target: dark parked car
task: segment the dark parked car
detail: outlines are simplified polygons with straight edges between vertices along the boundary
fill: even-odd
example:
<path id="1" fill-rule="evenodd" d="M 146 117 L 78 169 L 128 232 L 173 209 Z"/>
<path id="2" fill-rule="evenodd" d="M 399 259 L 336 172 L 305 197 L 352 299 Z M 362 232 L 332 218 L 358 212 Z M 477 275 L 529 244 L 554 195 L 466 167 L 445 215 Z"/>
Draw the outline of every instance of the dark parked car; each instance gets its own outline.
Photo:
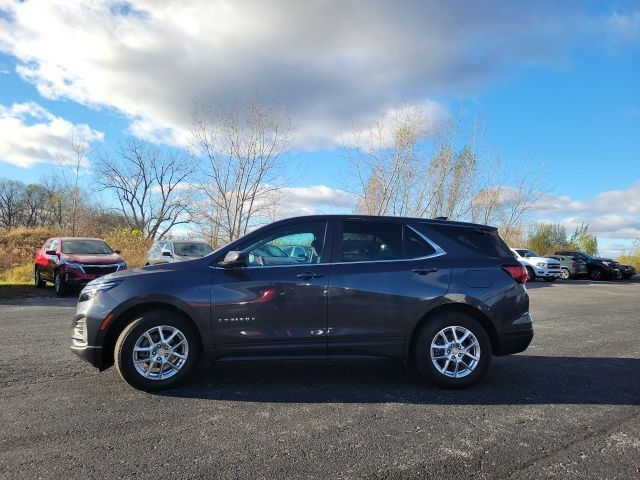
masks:
<path id="1" fill-rule="evenodd" d="M 632 267 L 628 266 L 623 272 L 619 263 L 611 259 L 594 257 L 588 254 L 582 252 L 568 251 L 555 252 L 555 255 L 564 255 L 579 258 L 586 262 L 589 277 L 593 280 L 612 279 L 618 279 L 624 277 L 629 278 L 635 274 L 635 268 L 631 274 Z"/>
<path id="2" fill-rule="evenodd" d="M 549 257 L 558 260 L 561 265 L 561 271 L 560 278 L 565 279 L 577 278 L 588 274 L 587 262 L 579 257 L 568 255 L 554 255 Z"/>
<path id="3" fill-rule="evenodd" d="M 163 240 L 155 243 L 149 251 L 147 257 L 147 261 L 146 265 L 152 265 L 170 263 L 195 259 L 196 258 L 201 258 L 214 252 L 210 245 L 204 242 L 190 241 L 179 241 Z"/>
<path id="4" fill-rule="evenodd" d="M 104 240 L 93 238 L 59 237 L 48 239 L 36 253 L 34 271 L 34 283 L 37 288 L 43 288 L 47 281 L 54 283 L 54 288 L 57 295 L 64 296 L 68 287 L 82 287 L 92 280 L 111 273 L 126 269 L 127 265 L 118 250 L 112 250 Z"/>
<path id="5" fill-rule="evenodd" d="M 261 228 L 200 259 L 119 272 L 90 283 L 81 293 L 73 321 L 72 350 L 102 371 L 114 364 L 125 381 L 138 389 L 153 390 L 171 387 L 189 375 L 200 356 L 206 360 L 325 359 L 384 357 L 403 359 L 414 364 L 423 376 L 441 386 L 464 387 L 478 381 L 487 370 L 492 355 L 505 355 L 524 351 L 534 337 L 525 282 L 527 273 L 492 227 L 439 220 L 350 216 L 311 216 L 280 221 Z M 301 262 L 286 255 L 274 255 L 276 245 L 312 247 L 318 253 Z"/>

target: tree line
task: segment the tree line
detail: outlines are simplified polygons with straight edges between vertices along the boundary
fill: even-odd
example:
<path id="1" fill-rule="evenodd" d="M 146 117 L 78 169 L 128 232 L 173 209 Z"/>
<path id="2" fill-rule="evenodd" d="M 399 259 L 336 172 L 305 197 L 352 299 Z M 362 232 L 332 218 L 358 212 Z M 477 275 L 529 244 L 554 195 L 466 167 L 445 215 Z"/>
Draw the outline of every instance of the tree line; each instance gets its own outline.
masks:
<path id="1" fill-rule="evenodd" d="M 266 104 L 258 98 L 249 104 L 238 104 L 226 109 L 198 105 L 193 111 L 188 146 L 184 148 L 162 146 L 134 138 L 129 139 L 110 150 L 91 151 L 82 138 L 72 139 L 73 158 L 61 159 L 61 174 L 30 185 L 7 179 L 0 180 L 0 228 L 52 225 L 77 231 L 77 225 L 98 222 L 101 227 L 124 227 L 142 232 L 147 239 L 156 239 L 169 235 L 178 225 L 185 225 L 216 247 L 233 240 L 259 225 L 274 220 L 286 212 L 283 204 L 295 134 L 287 109 L 276 103 Z M 454 123 L 434 127 L 420 108 L 406 108 L 371 123 L 355 126 L 350 136 L 343 141 L 342 150 L 348 162 L 343 188 L 354 196 L 355 212 L 364 214 L 410 216 L 425 218 L 444 217 L 494 225 L 509 244 L 525 243 L 530 211 L 543 193 L 541 172 L 533 171 L 525 164 L 519 169 L 508 168 L 483 144 L 481 127 L 465 129 Z M 108 206 L 92 200 L 89 191 L 103 193 L 115 202 Z M 91 173 L 91 182 L 79 182 L 87 171 Z"/>

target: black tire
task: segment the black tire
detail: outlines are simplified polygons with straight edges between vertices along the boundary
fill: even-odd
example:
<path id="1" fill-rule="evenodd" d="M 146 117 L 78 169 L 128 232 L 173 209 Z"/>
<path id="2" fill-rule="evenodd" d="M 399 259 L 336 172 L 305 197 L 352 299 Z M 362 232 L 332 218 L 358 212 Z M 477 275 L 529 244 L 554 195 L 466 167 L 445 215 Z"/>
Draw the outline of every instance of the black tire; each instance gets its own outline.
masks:
<path id="1" fill-rule="evenodd" d="M 527 280 L 528 282 L 532 282 L 536 280 L 537 277 L 532 267 L 528 266 L 526 266 L 527 274 Z"/>
<path id="2" fill-rule="evenodd" d="M 188 378 L 197 364 L 200 351 L 200 341 L 194 326 L 189 320 L 174 312 L 162 310 L 153 310 L 155 311 L 144 312 L 127 326 L 121 333 L 116 343 L 114 353 L 114 363 L 119 374 L 128 384 L 137 389 L 145 391 L 154 391 L 170 389 L 175 387 Z M 154 379 L 146 378 L 137 370 L 133 360 L 134 350 L 137 340 L 146 332 L 158 326 L 164 326 L 177 329 L 184 335 L 188 349 L 185 362 L 175 374 L 169 378 L 163 379 Z"/>
<path id="3" fill-rule="evenodd" d="M 485 374 L 491 362 L 492 346 L 488 334 L 478 321 L 465 314 L 454 312 L 441 314 L 425 323 L 416 334 L 414 346 L 414 363 L 417 369 L 424 378 L 435 385 L 446 388 L 462 388 L 467 387 L 479 381 Z M 431 345 L 441 331 L 448 327 L 461 327 L 471 332 L 477 339 L 480 351 L 479 359 L 472 371 L 463 377 L 456 378 L 446 375 L 436 368 L 431 353 Z M 441 354 L 445 354 L 443 348 Z"/>
<path id="4" fill-rule="evenodd" d="M 36 265 L 34 269 L 34 284 L 36 288 L 44 288 L 46 285 L 46 281 L 41 278 L 40 270 L 38 266 Z"/>
<path id="5" fill-rule="evenodd" d="M 560 278 L 564 280 L 568 280 L 572 278 L 572 276 L 569 269 L 567 268 L 562 268 L 561 270 L 561 274 Z"/>
<path id="6" fill-rule="evenodd" d="M 598 281 L 603 279 L 604 275 L 604 273 L 602 269 L 598 268 L 594 268 L 589 271 L 589 276 L 591 280 Z"/>
<path id="7" fill-rule="evenodd" d="M 60 273 L 57 269 L 54 276 L 54 290 L 57 296 L 62 297 L 64 297 L 66 293 L 66 289 L 67 289 L 64 279 Z"/>
<path id="8" fill-rule="evenodd" d="M 549 282 L 553 282 L 557 279 L 554 277 L 546 277 L 545 276 L 544 281 Z"/>

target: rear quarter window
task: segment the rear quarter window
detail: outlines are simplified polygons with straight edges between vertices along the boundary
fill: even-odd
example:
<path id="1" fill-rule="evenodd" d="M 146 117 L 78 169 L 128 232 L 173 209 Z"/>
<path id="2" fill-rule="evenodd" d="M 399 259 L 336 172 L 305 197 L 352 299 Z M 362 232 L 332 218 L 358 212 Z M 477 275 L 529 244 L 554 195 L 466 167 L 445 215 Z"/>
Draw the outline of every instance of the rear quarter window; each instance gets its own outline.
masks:
<path id="1" fill-rule="evenodd" d="M 495 229 L 489 229 L 476 227 L 458 226 L 442 224 L 428 224 L 428 228 L 432 229 L 459 245 L 479 255 L 512 259 L 514 254 L 500 237 Z"/>

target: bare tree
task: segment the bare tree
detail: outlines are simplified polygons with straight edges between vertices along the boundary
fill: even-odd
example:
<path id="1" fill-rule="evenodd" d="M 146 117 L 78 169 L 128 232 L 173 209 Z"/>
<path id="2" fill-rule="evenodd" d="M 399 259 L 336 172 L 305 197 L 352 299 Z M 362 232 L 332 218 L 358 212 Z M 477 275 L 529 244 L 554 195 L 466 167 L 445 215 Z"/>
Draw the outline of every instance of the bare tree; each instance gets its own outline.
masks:
<path id="1" fill-rule="evenodd" d="M 284 176 L 286 169 L 287 156 L 292 140 L 290 122 L 286 111 L 276 105 L 268 109 L 259 99 L 248 106 L 237 105 L 230 109 L 217 111 L 210 107 L 198 106 L 193 113 L 192 134 L 193 147 L 203 159 L 201 171 L 204 181 L 201 185 L 202 198 L 199 203 L 197 215 L 203 228 L 216 237 L 211 239 L 214 244 L 225 243 L 240 237 L 262 220 L 268 218 L 279 197 L 278 192 L 286 183 Z"/>
<path id="2" fill-rule="evenodd" d="M 130 139 L 117 148 L 117 159 L 104 152 L 98 154 L 95 163 L 95 180 L 100 189 L 112 192 L 118 200 L 119 210 L 127 221 L 129 228 L 141 230 L 148 239 L 161 238 L 174 226 L 189 222 L 190 196 L 190 180 L 195 171 L 195 164 L 192 158 L 179 150 L 159 147 L 136 139 Z"/>
<path id="3" fill-rule="evenodd" d="M 429 125 L 424 112 L 416 108 L 403 108 L 390 118 L 375 122 L 373 126 L 364 129 L 358 128 L 354 131 L 353 140 L 346 150 L 351 167 L 350 175 L 351 183 L 346 188 L 358 196 L 357 211 L 368 214 L 424 217 L 429 216 L 446 216 L 450 218 L 460 218 L 468 213 L 473 195 L 473 181 L 476 169 L 476 156 L 472 144 L 473 137 L 461 142 L 456 137 L 457 130 L 451 126 L 436 138 L 434 128 Z"/>
<path id="4" fill-rule="evenodd" d="M 24 226 L 31 227 L 43 226 L 47 224 L 47 209 L 50 193 L 45 187 L 39 184 L 31 184 L 26 186 L 23 197 L 22 206 L 22 218 L 21 222 Z"/>
<path id="5" fill-rule="evenodd" d="M 65 157 L 61 154 L 58 154 L 58 160 L 63 181 L 70 207 L 69 216 L 72 236 L 76 236 L 77 223 L 81 197 L 80 181 L 81 173 L 81 169 L 87 162 L 87 158 L 90 154 L 90 146 L 83 133 L 77 133 L 72 130 L 71 143 L 71 157 Z M 68 167 L 70 167 L 70 175 L 67 174 Z"/>
<path id="6" fill-rule="evenodd" d="M 425 125 L 424 117 L 419 110 L 402 109 L 398 115 L 377 122 L 369 128 L 355 130 L 353 140 L 346 150 L 351 167 L 350 178 L 352 183 L 346 187 L 358 196 L 357 212 L 377 215 L 402 215 L 430 218 L 444 216 L 450 219 L 473 221 L 497 226 L 503 238 L 510 242 L 522 238 L 530 212 L 542 194 L 541 184 L 544 170 L 533 171 L 526 165 L 515 170 L 506 168 L 495 154 L 485 151 L 479 145 L 482 131 L 478 124 L 474 124 L 468 135 L 460 135 L 460 124 L 452 124 L 435 136 Z"/>
<path id="7" fill-rule="evenodd" d="M 0 226 L 7 228 L 12 228 L 20 225 L 21 217 L 23 213 L 23 199 L 25 191 L 25 187 L 24 183 L 17 181 L 4 178 L 0 180 Z"/>
<path id="8" fill-rule="evenodd" d="M 432 133 L 425 120 L 424 112 L 419 109 L 405 109 L 395 112 L 391 118 L 381 119 L 368 126 L 355 128 L 352 139 L 345 150 L 351 167 L 349 177 L 352 183 L 346 188 L 358 196 L 357 209 L 360 213 L 375 215 L 407 215 L 414 207 L 418 200 L 415 195 L 417 190 L 423 158 L 419 145 Z"/>

